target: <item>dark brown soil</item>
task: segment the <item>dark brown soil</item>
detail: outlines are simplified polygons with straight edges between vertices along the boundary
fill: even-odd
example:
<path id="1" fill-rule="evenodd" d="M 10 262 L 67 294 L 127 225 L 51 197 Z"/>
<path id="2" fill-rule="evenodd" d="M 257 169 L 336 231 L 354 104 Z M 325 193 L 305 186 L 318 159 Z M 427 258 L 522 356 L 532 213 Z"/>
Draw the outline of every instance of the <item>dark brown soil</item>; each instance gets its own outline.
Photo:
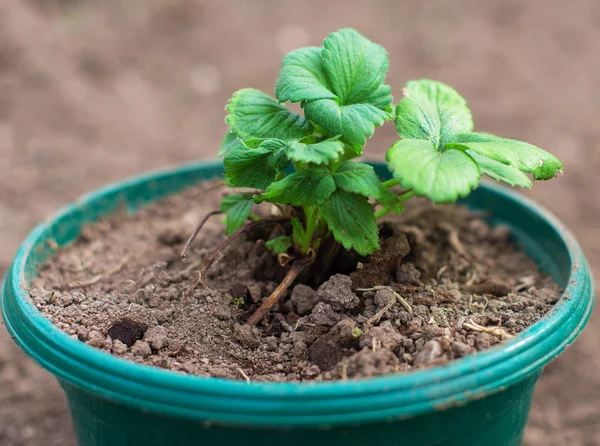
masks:
<path id="1" fill-rule="evenodd" d="M 186 265 L 178 257 L 184 242 L 201 213 L 217 208 L 221 191 L 196 188 L 155 204 L 135 216 L 123 214 L 86 227 L 77 242 L 61 251 L 44 265 L 30 292 L 38 308 L 63 331 L 93 346 L 137 362 L 198 375 L 240 379 L 279 381 L 355 379 L 438 365 L 492 347 L 538 321 L 561 296 L 553 281 L 539 273 L 534 263 L 510 244 L 507 227 L 490 228 L 480 217 L 456 206 L 435 207 L 422 201 L 411 202 L 405 215 L 392 218 L 381 224 L 382 250 L 363 260 L 343 251 L 336 265 L 351 265 L 346 275 L 333 272 L 322 285 L 296 284 L 258 328 L 245 325 L 245 320 L 275 288 L 283 272 L 263 243 L 273 230 L 248 233 L 230 245 L 196 286 L 196 272 L 225 234 L 219 217 L 213 218 L 200 234 Z"/>

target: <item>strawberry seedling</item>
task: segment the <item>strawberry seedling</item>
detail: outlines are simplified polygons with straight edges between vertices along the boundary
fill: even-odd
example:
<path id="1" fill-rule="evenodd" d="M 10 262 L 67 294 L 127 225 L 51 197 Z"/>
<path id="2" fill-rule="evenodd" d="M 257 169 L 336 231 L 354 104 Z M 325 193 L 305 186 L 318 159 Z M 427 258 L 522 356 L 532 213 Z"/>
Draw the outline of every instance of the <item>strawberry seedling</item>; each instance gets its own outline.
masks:
<path id="1" fill-rule="evenodd" d="M 548 152 L 527 143 L 473 131 L 473 118 L 465 100 L 452 88 L 440 82 L 429 80 L 409 81 L 404 89 L 404 96 L 394 108 L 391 87 L 384 83 L 389 62 L 386 50 L 351 29 L 343 29 L 328 35 L 322 47 L 311 47 L 295 50 L 284 57 L 276 85 L 274 98 L 256 89 L 246 88 L 234 93 L 227 106 L 229 131 L 218 154 L 224 157 L 225 180 L 232 193 L 223 198 L 220 213 L 226 214 L 226 231 L 229 237 L 206 263 L 198 279 L 214 260 L 216 253 L 232 239 L 249 228 L 261 224 L 288 222 L 289 232 L 267 241 L 266 247 L 279 257 L 281 264 L 291 264 L 284 280 L 249 320 L 249 324 L 257 324 L 306 267 L 318 260 L 324 265 L 332 263 L 340 246 L 366 257 L 379 249 L 378 218 L 390 212 L 402 214 L 406 200 L 414 196 L 425 197 L 435 203 L 450 203 L 468 195 L 478 184 L 483 174 L 512 185 L 530 188 L 533 180 L 546 180 L 554 177 L 562 168 L 560 161 Z M 389 120 L 394 120 L 400 139 L 388 150 L 386 158 L 393 179 L 381 182 L 371 165 L 356 161 L 374 130 Z M 273 203 L 276 212 L 261 218 L 252 212 L 253 207 L 263 202 Z M 283 103 L 300 103 L 304 116 L 290 111 Z M 403 186 L 403 193 L 395 193 L 390 189 L 397 185 Z"/>

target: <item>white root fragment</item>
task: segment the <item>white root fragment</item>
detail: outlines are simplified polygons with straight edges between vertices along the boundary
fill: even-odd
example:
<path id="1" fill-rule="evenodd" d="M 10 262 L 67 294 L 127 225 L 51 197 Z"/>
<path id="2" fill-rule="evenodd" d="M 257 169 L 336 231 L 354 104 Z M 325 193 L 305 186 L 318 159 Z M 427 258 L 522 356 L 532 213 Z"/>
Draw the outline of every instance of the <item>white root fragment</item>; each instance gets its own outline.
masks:
<path id="1" fill-rule="evenodd" d="M 464 322 L 462 326 L 473 331 L 484 332 L 500 338 L 501 340 L 505 340 L 509 339 L 513 336 L 509 334 L 501 327 L 485 327 L 478 324 L 471 320 L 468 322 Z"/>
<path id="2" fill-rule="evenodd" d="M 236 368 L 237 372 L 244 378 L 247 383 L 250 383 L 250 377 L 240 368 Z"/>

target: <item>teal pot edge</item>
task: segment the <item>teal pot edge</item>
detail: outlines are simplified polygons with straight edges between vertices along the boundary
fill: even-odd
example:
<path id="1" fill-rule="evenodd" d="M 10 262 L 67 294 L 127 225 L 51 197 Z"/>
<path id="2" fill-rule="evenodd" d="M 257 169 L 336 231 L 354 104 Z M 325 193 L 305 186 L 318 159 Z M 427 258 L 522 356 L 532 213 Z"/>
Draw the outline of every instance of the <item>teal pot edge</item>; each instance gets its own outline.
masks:
<path id="1" fill-rule="evenodd" d="M 594 291 L 591 274 L 581 249 L 570 231 L 553 215 L 532 201 L 503 187 L 484 183 L 466 200 L 475 209 L 485 209 L 493 196 L 498 222 L 511 221 L 517 238 L 525 248 L 564 288 L 562 297 L 547 316 L 517 336 L 488 351 L 454 361 L 446 366 L 358 381 L 303 383 L 250 383 L 188 375 L 134 363 L 98 350 L 70 337 L 47 320 L 35 306 L 26 290 L 38 264 L 54 251 L 48 238 L 63 246 L 76 237 L 82 225 L 125 205 L 132 211 L 152 201 L 204 180 L 218 177 L 222 172 L 222 163 L 210 161 L 151 173 L 105 187 L 80 198 L 34 229 L 21 246 L 5 278 L 2 299 L 2 312 L 10 335 L 25 352 L 60 380 L 115 402 L 166 415 L 225 425 L 264 427 L 323 427 L 405 419 L 464 404 L 500 391 L 536 374 L 576 339 L 590 317 L 594 301 Z M 390 177 L 383 163 L 372 163 L 382 178 Z M 566 274 L 557 262 L 569 262 L 570 268 Z M 521 227 L 538 224 L 535 231 L 521 231 Z M 533 241 L 537 233 L 542 238 Z"/>

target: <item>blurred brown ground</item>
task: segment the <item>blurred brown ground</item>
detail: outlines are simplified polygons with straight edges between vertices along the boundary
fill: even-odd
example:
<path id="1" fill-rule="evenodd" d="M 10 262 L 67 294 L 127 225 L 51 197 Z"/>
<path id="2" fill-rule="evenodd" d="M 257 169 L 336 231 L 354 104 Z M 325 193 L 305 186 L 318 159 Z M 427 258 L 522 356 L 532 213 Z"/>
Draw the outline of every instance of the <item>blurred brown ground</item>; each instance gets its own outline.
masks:
<path id="1" fill-rule="evenodd" d="M 531 195 L 558 215 L 577 234 L 597 277 L 600 270 L 600 204 L 596 198 L 600 165 L 600 103 L 600 1 L 533 0 L 526 1 L 438 0 L 318 1 L 246 0 L 103 0 L 0 0 L 0 273 L 5 271 L 21 239 L 32 227 L 59 206 L 96 187 L 146 170 L 213 156 L 225 131 L 223 106 L 233 90 L 250 85 L 272 92 L 282 53 L 307 44 L 318 45 L 329 32 L 341 27 L 354 27 L 387 48 L 392 59 L 388 79 L 397 98 L 406 79 L 428 77 L 443 80 L 455 86 L 467 98 L 474 112 L 477 128 L 537 144 L 557 154 L 565 162 L 565 177 L 547 184 L 536 184 Z M 600 316 L 597 311 L 584 334 L 560 359 L 548 367 L 537 388 L 525 442 L 526 446 L 600 446 Z M 62 393 L 50 376 L 29 361 L 10 341 L 4 328 L 0 327 L 0 446 L 69 446 L 75 444 Z M 369 144 L 367 152 L 380 159 L 394 137 L 393 125 L 386 125 Z"/>

